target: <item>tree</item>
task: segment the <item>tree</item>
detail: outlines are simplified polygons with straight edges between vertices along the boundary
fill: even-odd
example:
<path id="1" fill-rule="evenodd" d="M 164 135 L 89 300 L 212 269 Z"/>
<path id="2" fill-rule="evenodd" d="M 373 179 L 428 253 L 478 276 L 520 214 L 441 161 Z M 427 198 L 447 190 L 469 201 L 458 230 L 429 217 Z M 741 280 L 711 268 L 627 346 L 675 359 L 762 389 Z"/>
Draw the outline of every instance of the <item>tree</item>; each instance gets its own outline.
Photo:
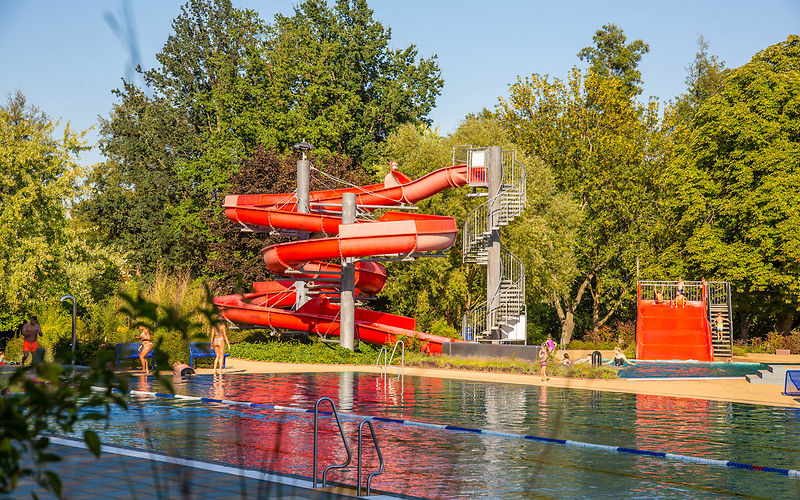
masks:
<path id="1" fill-rule="evenodd" d="M 94 195 L 79 207 L 84 221 L 104 221 L 105 227 L 98 227 L 98 235 L 118 249 L 128 251 L 136 269 L 151 274 L 158 266 L 188 268 L 195 273 L 206 273 L 210 247 L 217 235 L 211 233 L 208 222 L 222 216 L 219 200 L 244 162 L 255 155 L 258 148 L 283 154 L 303 139 L 313 143 L 321 155 L 349 156 L 355 169 L 359 169 L 363 158 L 374 155 L 375 144 L 403 123 L 424 123 L 442 84 L 434 59 L 418 59 L 414 46 L 401 50 L 389 50 L 390 31 L 374 20 L 364 1 L 341 1 L 332 9 L 325 2 L 310 0 L 297 7 L 292 17 L 278 15 L 269 27 L 253 11 L 233 8 L 230 0 L 189 0 L 173 23 L 173 32 L 157 56 L 160 66 L 144 73 L 145 90 L 126 81 L 115 93 L 119 99 L 107 120 L 101 120 L 101 147 L 110 161 L 97 167 L 91 177 Z"/>
<path id="2" fill-rule="evenodd" d="M 686 128 L 690 127 L 690 123 L 696 112 L 703 103 L 720 90 L 728 73 L 724 66 L 724 62 L 719 60 L 716 55 L 708 55 L 708 42 L 701 36 L 697 39 L 698 51 L 691 66 L 687 68 L 687 75 L 685 81 L 687 88 L 687 92 L 678 97 L 674 110 L 675 120 Z M 680 134 L 675 139 L 680 140 Z"/>
<path id="3" fill-rule="evenodd" d="M 435 57 L 419 59 L 416 47 L 412 45 L 404 49 L 390 49 L 391 31 L 375 19 L 365 0 L 338 0 L 332 9 L 322 0 L 309 0 L 296 7 L 293 16 L 276 15 L 265 49 L 264 58 L 270 64 L 265 76 L 270 78 L 265 88 L 272 96 L 274 124 L 269 129 L 274 138 L 262 141 L 265 145 L 280 148 L 304 140 L 313 143 L 317 148 L 353 157 L 356 163 L 375 161 L 377 146 L 402 124 L 430 124 L 427 116 L 434 106 L 443 84 Z"/>
<path id="4" fill-rule="evenodd" d="M 641 74 L 637 67 L 643 54 L 649 53 L 649 46 L 640 39 L 626 45 L 627 38 L 622 29 L 614 24 L 606 24 L 593 35 L 594 47 L 585 47 L 577 54 L 580 60 L 587 60 L 590 64 L 590 71 L 602 76 L 619 78 L 630 93 L 635 96 L 641 93 Z"/>
<path id="5" fill-rule="evenodd" d="M 754 56 L 749 63 L 731 71 L 724 79 L 719 90 L 704 101 L 697 110 L 685 145 L 680 146 L 667 174 L 675 196 L 667 200 L 667 213 L 674 214 L 672 222 L 676 235 L 670 252 L 702 275 L 731 281 L 740 319 L 739 331 L 746 334 L 747 320 L 754 314 L 771 315 L 776 331 L 787 331 L 797 323 L 800 294 L 800 214 L 796 203 L 800 189 L 800 37 L 793 34 L 783 42 L 768 47 Z"/>
<path id="6" fill-rule="evenodd" d="M 572 281 L 552 290 L 550 299 L 560 318 L 562 341 L 568 343 L 575 327 L 576 313 L 588 291 L 592 299 L 592 326 L 597 329 L 633 300 L 635 293 L 635 257 L 647 240 L 648 223 L 654 218 L 655 174 L 662 158 L 660 151 L 663 139 L 658 118 L 658 105 L 651 100 L 646 106 L 635 103 L 631 85 L 638 83 L 638 71 L 634 68 L 643 51 L 638 42 L 626 47 L 619 28 L 607 26 L 594 37 L 598 48 L 581 51 L 584 56 L 591 56 L 593 68 L 583 74 L 575 68 L 566 82 L 537 74 L 511 85 L 508 99 L 501 99 L 497 114 L 513 141 L 522 146 L 527 153 L 537 156 L 552 168 L 557 188 L 571 196 L 581 210 L 580 225 L 573 250 L 577 256 L 576 271 Z M 616 47 L 622 54 L 611 53 L 609 47 Z M 607 43 L 607 34 L 614 43 Z M 603 63 L 609 70 L 603 73 Z"/>
<path id="7" fill-rule="evenodd" d="M 118 271 L 121 260 L 118 256 L 84 240 L 87 232 L 74 224 L 68 211 L 82 194 L 76 185 L 83 171 L 77 163 L 77 153 L 83 148 L 82 133 L 74 133 L 67 124 L 61 139 L 54 136 L 56 124 L 37 108 L 29 105 L 23 95 L 17 91 L 0 110 L 0 232 L 0 281 L 4 284 L 0 293 L 0 330 L 16 329 L 25 315 L 33 313 L 46 303 L 56 301 L 59 296 L 68 292 L 79 298 L 82 306 L 91 300 L 91 283 L 110 268 L 112 274 Z"/>

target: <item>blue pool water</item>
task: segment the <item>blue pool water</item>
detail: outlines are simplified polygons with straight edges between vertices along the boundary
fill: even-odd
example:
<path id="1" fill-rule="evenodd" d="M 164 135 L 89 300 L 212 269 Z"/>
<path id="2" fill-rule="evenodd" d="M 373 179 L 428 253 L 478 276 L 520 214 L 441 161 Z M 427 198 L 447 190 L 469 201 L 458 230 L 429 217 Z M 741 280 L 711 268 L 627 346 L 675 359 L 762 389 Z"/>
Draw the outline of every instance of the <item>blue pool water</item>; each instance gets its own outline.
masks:
<path id="1" fill-rule="evenodd" d="M 618 371 L 619 378 L 673 378 L 716 377 L 743 377 L 749 374 L 756 374 L 760 370 L 765 370 L 768 365 L 761 363 L 751 363 L 699 362 L 639 361 L 634 364 L 621 367 Z"/>
<path id="2" fill-rule="evenodd" d="M 388 417 L 674 453 L 800 470 L 800 410 L 723 402 L 558 388 L 482 383 L 421 377 L 381 378 L 378 374 L 352 373 L 198 376 L 176 385 L 177 393 L 223 399 L 311 408 L 318 397 L 330 396 L 342 412 Z M 386 472 L 373 480 L 374 488 L 432 498 L 707 498 L 733 497 L 800 498 L 800 479 L 763 472 L 708 466 L 468 433 L 376 422 L 375 427 L 386 462 Z M 312 420 L 310 415 L 223 405 L 133 396 L 130 411 L 116 410 L 108 425 L 99 429 L 102 441 L 307 476 L 311 476 Z M 320 464 L 324 466 L 345 458 L 331 418 L 321 420 Z M 343 473 L 331 473 L 331 479 L 355 485 L 355 464 Z M 157 390 L 150 378 L 142 377 L 133 382 L 132 389 Z M 344 420 L 345 429 L 353 444 L 358 421 Z M 375 453 L 367 448 L 367 472 L 375 466 Z"/>

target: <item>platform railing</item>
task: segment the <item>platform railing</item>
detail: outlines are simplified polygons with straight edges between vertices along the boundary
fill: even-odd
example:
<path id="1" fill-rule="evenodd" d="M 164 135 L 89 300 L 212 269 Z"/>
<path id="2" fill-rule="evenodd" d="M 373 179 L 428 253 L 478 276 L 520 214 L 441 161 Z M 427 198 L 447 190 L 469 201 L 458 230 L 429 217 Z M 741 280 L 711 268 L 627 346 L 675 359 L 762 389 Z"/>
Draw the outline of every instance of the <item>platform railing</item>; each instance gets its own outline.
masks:
<path id="1" fill-rule="evenodd" d="M 313 444 L 313 476 L 312 487 L 317 488 L 318 454 L 318 410 L 321 402 L 329 402 L 332 409 L 332 413 L 335 418 L 343 444 L 347 454 L 347 460 L 342 464 L 329 466 L 324 469 L 322 475 L 322 488 L 326 487 L 326 476 L 329 470 L 334 469 L 342 469 L 346 467 L 350 464 L 352 458 L 351 451 L 346 438 L 335 404 L 331 398 L 327 397 L 322 397 L 317 400 L 314 407 L 314 421 Z"/>
<path id="2" fill-rule="evenodd" d="M 639 300 L 656 300 L 655 294 L 657 290 L 663 291 L 663 300 L 668 302 L 677 300 L 678 290 L 678 282 L 674 281 L 641 281 L 639 289 Z M 683 284 L 683 296 L 689 301 L 704 301 L 703 288 L 703 281 L 685 281 Z"/>
<path id="3" fill-rule="evenodd" d="M 366 496 L 370 496 L 371 488 L 371 482 L 372 478 L 382 473 L 384 469 L 384 461 L 382 455 L 372 422 L 368 419 L 364 419 L 359 423 L 358 432 L 357 468 L 357 495 L 361 497 L 362 479 L 362 445 L 363 427 L 366 423 L 368 425 L 373 442 L 379 461 L 379 469 L 376 471 L 369 474 L 367 478 L 366 492 Z"/>

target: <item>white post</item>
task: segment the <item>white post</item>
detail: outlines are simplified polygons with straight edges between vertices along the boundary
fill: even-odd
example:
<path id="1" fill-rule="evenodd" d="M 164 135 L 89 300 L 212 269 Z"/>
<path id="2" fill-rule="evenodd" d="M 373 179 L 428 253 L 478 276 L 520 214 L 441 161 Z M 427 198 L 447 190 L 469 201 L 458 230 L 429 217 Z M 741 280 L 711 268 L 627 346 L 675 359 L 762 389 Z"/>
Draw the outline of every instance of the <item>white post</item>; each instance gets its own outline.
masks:
<path id="1" fill-rule="evenodd" d="M 350 350 L 354 350 L 354 337 L 355 329 L 354 306 L 355 272 L 354 259 L 351 257 L 342 258 L 342 270 L 340 292 L 340 345 Z M 355 193 L 344 193 L 342 200 L 342 224 L 349 224 L 355 223 L 356 203 L 356 197 Z"/>

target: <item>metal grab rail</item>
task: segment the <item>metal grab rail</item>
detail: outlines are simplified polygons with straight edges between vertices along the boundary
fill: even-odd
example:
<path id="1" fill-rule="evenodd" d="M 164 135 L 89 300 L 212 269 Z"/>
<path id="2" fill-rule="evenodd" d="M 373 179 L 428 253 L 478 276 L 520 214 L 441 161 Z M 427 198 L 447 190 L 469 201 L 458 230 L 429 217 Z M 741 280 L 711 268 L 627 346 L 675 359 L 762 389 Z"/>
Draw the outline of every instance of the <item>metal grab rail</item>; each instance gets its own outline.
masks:
<path id="1" fill-rule="evenodd" d="M 388 351 L 385 346 L 382 346 L 378 354 L 376 361 L 376 366 L 380 366 L 381 368 L 381 375 L 384 375 L 385 373 L 387 362 L 388 355 Z M 382 366 L 380 363 L 381 357 L 383 354 L 384 362 Z"/>
<path id="2" fill-rule="evenodd" d="M 317 488 L 317 467 L 318 435 L 318 408 L 321 402 L 326 401 L 330 403 L 334 417 L 335 417 L 338 427 L 347 455 L 347 459 L 345 463 L 340 465 L 331 465 L 325 468 L 322 474 L 322 488 L 326 487 L 326 478 L 327 472 L 331 469 L 341 469 L 346 467 L 351 463 L 352 456 L 335 404 L 331 398 L 327 397 L 322 397 L 316 401 L 314 409 L 314 424 L 313 447 L 313 476 L 312 487 Z"/>
<path id="3" fill-rule="evenodd" d="M 399 367 L 398 374 L 399 379 L 402 375 L 404 378 L 404 366 L 405 344 L 401 339 L 395 342 L 390 358 L 389 356 L 388 366 L 390 366 L 392 362 L 394 356 L 398 345 L 401 345 L 401 363 Z M 388 367 L 387 372 L 388 374 Z"/>
<path id="4" fill-rule="evenodd" d="M 369 428 L 379 461 L 379 467 L 378 471 L 373 472 L 368 475 L 367 479 L 366 496 L 370 496 L 371 486 L 371 481 L 373 477 L 382 474 L 384 467 L 384 462 L 372 422 L 368 419 L 364 419 L 359 423 L 358 432 L 357 469 L 357 495 L 361 497 L 362 459 L 362 437 L 364 424 L 368 424 Z"/>

